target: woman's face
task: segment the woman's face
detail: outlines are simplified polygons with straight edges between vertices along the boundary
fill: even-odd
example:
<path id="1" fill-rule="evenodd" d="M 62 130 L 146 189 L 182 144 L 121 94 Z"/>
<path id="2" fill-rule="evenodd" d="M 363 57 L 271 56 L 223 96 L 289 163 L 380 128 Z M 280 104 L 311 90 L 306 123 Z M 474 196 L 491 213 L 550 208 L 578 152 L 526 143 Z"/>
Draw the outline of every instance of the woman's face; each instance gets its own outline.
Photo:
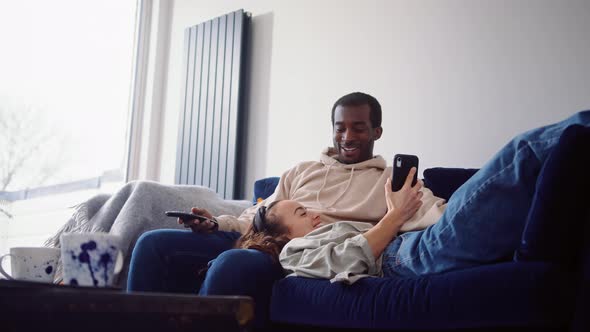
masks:
<path id="1" fill-rule="evenodd" d="M 289 200 L 284 200 L 279 202 L 274 206 L 273 211 L 283 222 L 285 226 L 289 229 L 289 237 L 292 238 L 302 237 L 320 226 L 321 221 L 318 214 L 307 210 L 305 207 L 295 201 Z"/>

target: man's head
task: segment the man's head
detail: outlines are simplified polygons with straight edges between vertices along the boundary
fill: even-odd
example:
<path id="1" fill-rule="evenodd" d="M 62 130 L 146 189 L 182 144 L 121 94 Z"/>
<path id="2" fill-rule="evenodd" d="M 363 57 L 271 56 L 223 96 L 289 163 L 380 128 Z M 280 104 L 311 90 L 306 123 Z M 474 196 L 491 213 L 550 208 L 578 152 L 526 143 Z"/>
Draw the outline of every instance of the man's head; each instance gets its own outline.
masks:
<path id="1" fill-rule="evenodd" d="M 382 133 L 381 123 L 382 113 L 380 104 L 373 96 L 359 92 L 354 92 L 338 99 L 332 109 L 332 114 L 333 136 L 334 147 L 338 154 L 337 159 L 341 162 L 347 164 L 359 163 L 367 160 L 373 158 L 373 153 L 374 141 L 380 138 Z"/>

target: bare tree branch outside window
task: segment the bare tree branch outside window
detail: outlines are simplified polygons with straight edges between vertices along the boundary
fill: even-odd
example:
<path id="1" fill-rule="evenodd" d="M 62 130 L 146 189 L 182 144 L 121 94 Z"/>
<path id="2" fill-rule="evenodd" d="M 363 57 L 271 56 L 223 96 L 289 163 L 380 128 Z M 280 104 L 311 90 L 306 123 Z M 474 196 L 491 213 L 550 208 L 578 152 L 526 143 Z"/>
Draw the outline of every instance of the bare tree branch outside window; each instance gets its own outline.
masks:
<path id="1" fill-rule="evenodd" d="M 30 187 L 43 185 L 52 182 L 60 181 L 60 166 L 65 164 L 67 156 L 68 146 L 65 134 L 56 129 L 55 123 L 42 111 L 31 106 L 19 106 L 9 105 L 0 101 L 0 191 L 19 190 Z"/>

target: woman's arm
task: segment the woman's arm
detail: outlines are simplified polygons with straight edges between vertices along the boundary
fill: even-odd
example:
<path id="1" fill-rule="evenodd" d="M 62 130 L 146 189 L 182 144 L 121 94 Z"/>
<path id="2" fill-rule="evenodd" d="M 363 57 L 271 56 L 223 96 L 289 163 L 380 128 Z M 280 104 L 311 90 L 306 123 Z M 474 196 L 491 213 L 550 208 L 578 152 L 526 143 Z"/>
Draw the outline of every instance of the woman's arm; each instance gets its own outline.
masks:
<path id="1" fill-rule="evenodd" d="M 413 187 L 411 185 L 416 168 L 412 168 L 409 172 L 403 187 L 398 192 L 392 192 L 390 177 L 385 184 L 385 194 L 388 210 L 384 217 L 372 228 L 362 235 L 366 238 L 376 260 L 399 231 L 401 227 L 407 220 L 411 219 L 422 204 L 422 193 L 420 190 L 423 185 L 421 180 Z"/>

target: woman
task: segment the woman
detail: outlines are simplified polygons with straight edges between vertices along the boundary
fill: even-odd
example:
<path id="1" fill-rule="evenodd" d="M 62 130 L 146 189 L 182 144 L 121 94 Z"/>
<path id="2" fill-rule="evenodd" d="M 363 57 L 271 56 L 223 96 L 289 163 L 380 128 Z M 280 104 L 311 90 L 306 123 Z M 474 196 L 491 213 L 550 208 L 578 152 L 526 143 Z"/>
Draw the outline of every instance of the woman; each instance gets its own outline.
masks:
<path id="1" fill-rule="evenodd" d="M 385 185 L 385 194 L 388 210 L 384 217 L 375 225 L 368 223 L 343 221 L 322 226 L 319 215 L 308 210 L 296 201 L 288 200 L 276 201 L 267 207 L 259 208 L 250 229 L 239 239 L 238 247 L 256 249 L 263 251 L 271 255 L 275 260 L 279 260 L 284 269 L 289 273 L 299 276 L 330 279 L 334 281 L 346 281 L 351 283 L 367 275 L 381 276 L 382 253 L 406 221 L 412 217 L 422 204 L 421 180 L 412 188 L 411 183 L 416 170 L 412 168 L 402 189 L 394 195 L 391 189 L 391 182 L 389 178 Z"/>
<path id="2" fill-rule="evenodd" d="M 560 122 L 528 131 L 514 138 L 504 147 L 470 179 L 453 194 L 442 216 L 437 223 L 421 231 L 409 232 L 396 236 L 397 231 L 416 207 L 421 183 L 412 188 L 407 185 L 398 192 L 386 191 L 389 213 L 376 225 L 353 222 L 344 222 L 318 227 L 321 221 L 294 202 L 286 201 L 259 210 L 250 229 L 239 241 L 238 247 L 259 249 L 277 256 L 286 271 L 295 275 L 346 281 L 351 283 L 366 275 L 403 276 L 416 276 L 442 272 L 504 260 L 511 256 L 518 246 L 535 190 L 536 181 L 543 164 L 567 127 L 574 125 L 586 126 L 585 132 L 590 133 L 590 110 L 575 114 Z M 299 225 L 296 217 L 307 220 L 307 224 Z"/>

